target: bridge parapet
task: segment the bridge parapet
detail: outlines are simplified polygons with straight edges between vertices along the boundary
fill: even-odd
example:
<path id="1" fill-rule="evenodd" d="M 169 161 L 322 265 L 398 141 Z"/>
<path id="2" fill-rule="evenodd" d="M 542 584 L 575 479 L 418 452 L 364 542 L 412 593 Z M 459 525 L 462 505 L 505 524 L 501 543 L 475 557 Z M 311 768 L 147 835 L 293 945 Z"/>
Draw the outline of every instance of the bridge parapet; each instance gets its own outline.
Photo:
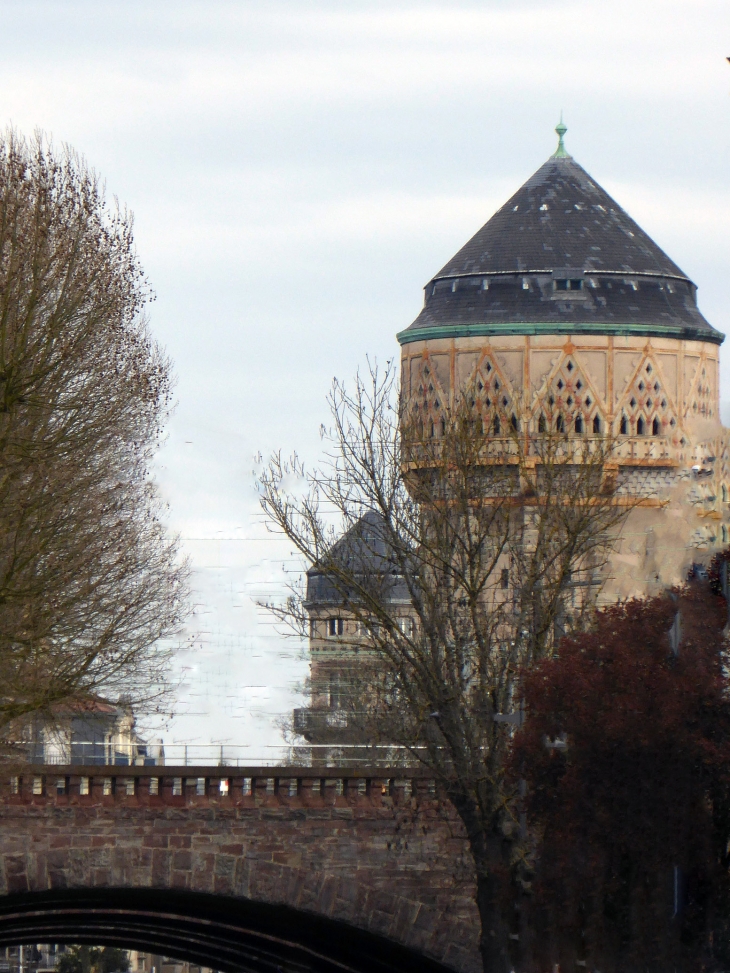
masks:
<path id="1" fill-rule="evenodd" d="M 431 776 L 416 768 L 161 766 L 17 766 L 0 771 L 0 945 L 32 941 L 120 943 L 193 960 L 232 973 L 275 969 L 381 971 L 387 967 L 370 962 L 371 950 L 409 949 L 416 959 L 398 969 L 424 972 L 433 960 L 461 973 L 478 973 L 478 929 L 473 870 L 463 827 Z M 277 956 L 293 948 L 301 965 L 261 964 L 245 959 L 254 939 L 258 956 L 276 940 Z M 344 967 L 306 960 L 345 948 L 349 942 L 351 955 Z M 194 923 L 207 944 L 203 952 L 194 950 L 189 932 Z M 224 961 L 214 944 L 229 937 L 232 954 Z M 268 922 L 265 937 L 258 923 Z"/>
<path id="2" fill-rule="evenodd" d="M 348 806 L 354 803 L 363 803 L 373 807 L 397 805 L 412 798 L 433 799 L 439 796 L 439 788 L 434 778 L 418 768 L 398 768 L 370 770 L 364 768 L 281 767 L 169 766 L 162 767 L 124 766 L 102 766 L 24 765 L 0 778 L 0 802 L 8 804 L 44 804 L 50 802 L 60 805 L 123 804 L 156 807 L 212 804 L 222 807 L 270 805 L 303 806 Z"/>

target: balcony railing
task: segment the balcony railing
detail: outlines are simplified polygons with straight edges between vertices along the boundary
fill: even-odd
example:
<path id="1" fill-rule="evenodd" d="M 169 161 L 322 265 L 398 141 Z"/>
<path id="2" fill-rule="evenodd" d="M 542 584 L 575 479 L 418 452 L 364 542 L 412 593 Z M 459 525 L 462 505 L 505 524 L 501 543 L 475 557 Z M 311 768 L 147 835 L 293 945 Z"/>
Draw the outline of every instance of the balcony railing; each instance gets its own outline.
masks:
<path id="1" fill-rule="evenodd" d="M 586 454 L 592 455 L 601 450 L 610 455 L 610 461 L 634 463 L 668 461 L 672 463 L 677 459 L 678 450 L 667 436 L 636 435 L 632 436 L 617 436 L 610 451 L 606 438 L 601 436 L 577 435 L 549 440 L 544 436 L 517 434 L 506 437 L 486 436 L 477 451 L 480 462 L 486 465 L 497 463 L 505 464 L 516 463 L 525 458 L 537 459 L 548 454 L 559 460 L 572 458 L 579 463 Z M 443 461 L 446 442 L 436 437 L 419 443 L 413 443 L 404 451 L 406 465 L 411 469 Z"/>

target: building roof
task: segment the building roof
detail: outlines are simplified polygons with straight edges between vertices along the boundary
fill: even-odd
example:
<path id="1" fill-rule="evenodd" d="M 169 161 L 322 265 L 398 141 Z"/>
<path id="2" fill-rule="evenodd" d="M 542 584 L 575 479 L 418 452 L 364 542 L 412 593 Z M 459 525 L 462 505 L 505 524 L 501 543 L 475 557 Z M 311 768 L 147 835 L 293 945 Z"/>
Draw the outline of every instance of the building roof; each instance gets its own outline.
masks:
<path id="1" fill-rule="evenodd" d="M 410 327 L 398 335 L 401 344 L 428 337 L 457 337 L 471 334 L 538 333 L 593 333 L 663 335 L 721 342 L 725 337 L 710 326 L 696 307 L 696 285 L 564 149 L 562 122 L 557 129 L 560 139 L 558 149 L 426 285 L 424 308 Z M 557 289 L 558 279 L 583 281 L 575 291 Z"/>
<path id="2" fill-rule="evenodd" d="M 307 585 L 305 607 L 310 608 L 317 606 L 344 606 L 356 596 L 348 591 L 347 578 L 356 579 L 369 590 L 388 601 L 408 600 L 408 593 L 402 578 L 398 573 L 387 544 L 388 530 L 382 515 L 375 511 L 369 511 L 356 521 L 334 545 L 321 563 L 315 564 L 307 571 Z"/>

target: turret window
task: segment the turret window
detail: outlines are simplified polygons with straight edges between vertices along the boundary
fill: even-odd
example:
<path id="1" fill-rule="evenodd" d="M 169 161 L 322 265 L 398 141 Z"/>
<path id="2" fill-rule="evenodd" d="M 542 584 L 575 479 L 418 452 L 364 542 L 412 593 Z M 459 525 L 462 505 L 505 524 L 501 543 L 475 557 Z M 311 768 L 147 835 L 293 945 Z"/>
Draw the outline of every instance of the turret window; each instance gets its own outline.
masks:
<path id="1" fill-rule="evenodd" d="M 342 708 L 344 694 L 341 675 L 339 672 L 332 672 L 329 676 L 329 704 L 331 709 L 338 710 Z"/>
<path id="2" fill-rule="evenodd" d="M 344 632 L 344 620 L 339 617 L 327 619 L 327 633 L 329 637 L 341 636 Z"/>

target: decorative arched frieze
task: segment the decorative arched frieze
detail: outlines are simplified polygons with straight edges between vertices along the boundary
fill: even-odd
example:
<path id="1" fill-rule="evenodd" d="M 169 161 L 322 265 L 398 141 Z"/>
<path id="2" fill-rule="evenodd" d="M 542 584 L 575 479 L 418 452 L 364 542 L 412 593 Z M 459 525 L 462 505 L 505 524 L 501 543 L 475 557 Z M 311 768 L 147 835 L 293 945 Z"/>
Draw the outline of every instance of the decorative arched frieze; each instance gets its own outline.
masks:
<path id="1" fill-rule="evenodd" d="M 483 429 L 486 434 L 496 436 L 504 435 L 510 425 L 515 432 L 519 426 L 520 408 L 518 402 L 518 396 L 503 368 L 501 368 L 491 351 L 485 351 L 481 357 L 467 391 L 472 397 L 472 404 L 481 420 Z"/>
<path id="2" fill-rule="evenodd" d="M 626 387 L 617 407 L 614 420 L 616 434 L 622 436 L 644 436 L 674 438 L 679 434 L 678 412 L 670 394 L 660 367 L 654 357 L 649 353 L 645 353 Z"/>
<path id="3" fill-rule="evenodd" d="M 588 371 L 580 362 L 572 348 L 565 350 L 557 364 L 549 374 L 536 396 L 532 409 L 531 423 L 536 434 L 550 430 L 560 433 L 583 435 L 600 435 L 606 431 L 606 411 Z"/>
<path id="4" fill-rule="evenodd" d="M 685 415 L 688 419 L 717 419 L 715 405 L 718 399 L 718 394 L 716 386 L 716 363 L 712 361 L 703 353 L 700 357 L 688 394 Z"/>
<path id="5" fill-rule="evenodd" d="M 416 386 L 412 391 L 410 405 L 411 420 L 415 423 L 419 438 L 433 438 L 443 435 L 444 430 L 445 410 L 448 403 L 447 395 L 439 376 L 437 366 L 426 353 L 421 360 Z"/>

